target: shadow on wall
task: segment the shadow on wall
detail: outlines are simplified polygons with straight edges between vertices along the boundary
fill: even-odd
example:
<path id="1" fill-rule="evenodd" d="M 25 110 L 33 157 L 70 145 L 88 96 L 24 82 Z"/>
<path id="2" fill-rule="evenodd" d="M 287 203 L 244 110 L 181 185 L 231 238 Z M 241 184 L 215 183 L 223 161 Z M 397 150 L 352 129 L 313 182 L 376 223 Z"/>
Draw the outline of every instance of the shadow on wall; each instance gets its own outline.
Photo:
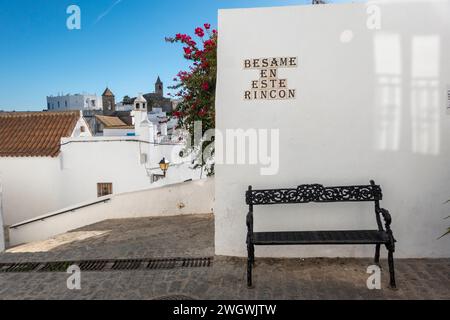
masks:
<path id="1" fill-rule="evenodd" d="M 439 80 L 440 74 L 441 42 L 440 35 L 429 35 L 413 36 L 407 39 L 401 38 L 399 34 L 389 33 L 380 33 L 374 37 L 374 51 L 376 82 L 375 101 L 375 143 L 376 149 L 386 151 L 399 151 L 403 147 L 415 154 L 429 155 L 436 156 L 440 154 L 440 111 L 441 101 L 439 92 L 441 84 Z M 402 141 L 402 133 L 411 132 L 403 137 L 411 137 L 410 141 Z M 410 48 L 411 52 L 407 52 L 402 48 Z M 401 108 L 407 105 L 411 108 Z M 408 113 L 403 113 L 406 109 Z"/>

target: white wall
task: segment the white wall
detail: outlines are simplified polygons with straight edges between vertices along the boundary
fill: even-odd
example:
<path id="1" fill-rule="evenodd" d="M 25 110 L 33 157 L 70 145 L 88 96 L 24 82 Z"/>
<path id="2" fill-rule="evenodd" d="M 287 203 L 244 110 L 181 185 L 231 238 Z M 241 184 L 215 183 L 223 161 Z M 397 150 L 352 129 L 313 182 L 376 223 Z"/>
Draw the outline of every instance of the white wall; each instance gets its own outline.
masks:
<path id="1" fill-rule="evenodd" d="M 6 246 L 5 245 L 4 225 L 3 218 L 3 213 L 2 206 L 3 208 L 2 201 L 2 187 L 1 180 L 0 181 L 0 252 L 2 252 L 4 251 Z M 1 179 L 1 175 L 0 178 Z"/>
<path id="2" fill-rule="evenodd" d="M 443 202 L 450 197 L 450 116 L 446 111 L 446 89 L 450 82 L 450 1 L 420 1 L 370 2 L 379 5 L 382 25 L 380 30 L 368 30 L 366 4 L 302 6 L 219 11 L 218 80 L 216 106 L 218 130 L 255 128 L 280 129 L 280 170 L 276 176 L 261 176 L 259 166 L 241 165 L 216 165 L 216 254 L 246 256 L 245 240 L 246 236 L 245 216 L 248 211 L 243 195 L 250 184 L 257 188 L 293 187 L 307 183 L 318 183 L 326 185 L 367 184 L 372 178 L 383 187 L 384 195 L 383 205 L 393 214 L 393 232 L 398 241 L 396 256 L 401 257 L 449 257 L 450 238 L 436 240 L 446 228 L 444 218 L 450 210 Z M 314 230 L 376 228 L 373 208 L 366 204 L 316 204 L 255 208 L 255 230 Z M 244 101 L 243 94 L 258 77 L 257 71 L 243 70 L 244 58 L 295 56 L 299 59 L 298 69 L 280 69 L 280 76 L 287 78 L 289 87 L 297 88 L 296 100 L 261 101 Z M 373 247 L 318 247 L 257 247 L 257 256 L 373 256 Z"/>
<path id="3" fill-rule="evenodd" d="M 57 158 L 46 157 L 8 158 L 0 157 L 0 173 L 3 183 L 3 212 L 5 225 L 12 225 L 77 203 L 97 200 L 97 183 L 112 183 L 114 194 L 150 188 L 156 188 L 164 185 L 182 182 L 191 179 L 198 179 L 202 176 L 200 170 L 193 170 L 189 160 L 177 163 L 172 158 L 172 154 L 177 154 L 182 149 L 182 145 L 155 145 L 139 141 L 137 137 L 75 137 L 62 139 L 61 152 Z M 158 164 L 163 157 L 171 162 L 166 178 L 152 184 L 151 174 L 162 174 Z M 141 163 L 141 157 L 144 153 L 148 154 L 146 163 Z"/>
<path id="4" fill-rule="evenodd" d="M 126 129 L 120 128 L 104 128 L 103 132 L 103 136 L 126 136 L 129 134 L 133 134 L 135 133 L 135 129 L 127 128 Z"/>
<path id="5" fill-rule="evenodd" d="M 5 225 L 10 225 L 60 208 L 61 203 L 60 200 L 61 184 L 60 171 L 60 158 L 40 157 L 14 158 L 1 158 L 0 160 L 0 176 L 2 177 L 3 193 L 3 212 Z"/>
<path id="6" fill-rule="evenodd" d="M 168 186 L 156 189 L 146 190 L 112 196 L 109 202 L 95 205 L 39 221 L 14 229 L 10 229 L 10 240 L 12 245 L 16 245 L 34 241 L 44 240 L 59 234 L 108 219 L 135 218 L 140 217 L 163 216 L 169 216 L 191 214 L 207 214 L 212 212 L 214 197 L 214 179 L 205 179 Z"/>
<path id="7" fill-rule="evenodd" d="M 70 94 L 63 96 L 51 96 L 47 97 L 47 104 L 48 110 L 54 111 L 73 110 L 102 110 L 102 97 L 100 96 L 89 94 L 80 94 L 68 95 Z M 94 100 L 95 106 L 91 105 Z M 59 101 L 59 107 L 57 106 Z"/>
<path id="8" fill-rule="evenodd" d="M 165 145 L 153 145 L 139 141 L 137 137 L 95 137 L 87 139 L 77 138 L 63 139 L 62 152 L 62 167 L 61 178 L 64 184 L 59 200 L 66 206 L 85 201 L 94 200 L 97 196 L 97 183 L 112 183 L 114 194 L 150 188 L 158 187 L 164 184 L 176 183 L 191 179 L 200 178 L 200 172 L 191 170 L 189 162 L 178 166 L 172 166 L 167 173 L 167 178 L 153 184 L 151 178 L 151 173 L 162 174 L 158 164 L 164 156 L 172 163 L 171 156 L 173 148 L 181 150 L 181 146 Z M 140 154 L 147 154 L 148 163 L 142 163 Z"/>

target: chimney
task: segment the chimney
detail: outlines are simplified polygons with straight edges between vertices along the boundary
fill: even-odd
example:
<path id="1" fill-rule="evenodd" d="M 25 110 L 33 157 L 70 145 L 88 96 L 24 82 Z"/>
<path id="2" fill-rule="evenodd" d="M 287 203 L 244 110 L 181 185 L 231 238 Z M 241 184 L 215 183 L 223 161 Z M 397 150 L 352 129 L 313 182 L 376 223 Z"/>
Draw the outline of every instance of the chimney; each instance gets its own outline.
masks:
<path id="1" fill-rule="evenodd" d="M 162 123 L 161 126 L 161 136 L 164 137 L 168 135 L 168 126 L 166 122 L 164 123 Z"/>
<path id="2" fill-rule="evenodd" d="M 140 136 L 140 137 L 142 140 L 150 142 L 152 145 L 154 142 L 154 131 L 153 124 L 149 121 L 144 121 L 146 120 L 142 121 L 139 127 L 139 132 L 136 133 Z"/>

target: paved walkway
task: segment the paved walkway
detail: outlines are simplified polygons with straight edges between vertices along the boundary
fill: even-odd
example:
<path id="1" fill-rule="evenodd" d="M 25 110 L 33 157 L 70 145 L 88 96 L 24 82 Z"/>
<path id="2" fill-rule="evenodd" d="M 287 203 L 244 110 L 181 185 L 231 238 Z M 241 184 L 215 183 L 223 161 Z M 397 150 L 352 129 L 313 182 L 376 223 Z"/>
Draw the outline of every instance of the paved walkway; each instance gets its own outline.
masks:
<path id="1" fill-rule="evenodd" d="M 366 286 L 367 275 L 366 270 L 372 261 L 367 259 L 258 259 L 254 277 L 255 289 L 246 289 L 245 272 L 246 259 L 236 258 L 216 257 L 213 266 L 209 268 L 183 268 L 167 270 L 83 272 L 81 276 L 81 291 L 67 290 L 66 281 L 69 275 L 65 273 L 0 273 L 0 299 L 164 299 L 168 297 L 183 296 L 195 299 L 450 299 L 450 259 L 409 259 L 396 261 L 397 279 L 399 290 L 395 291 L 388 289 L 388 271 L 382 272 L 382 290 L 368 290 Z M 200 257 L 213 255 L 214 231 L 214 221 L 212 216 L 185 216 L 175 217 L 116 220 L 107 221 L 74 231 L 47 241 L 14 248 L 7 253 L 0 255 L 0 262 L 43 261 L 168 257 Z M 382 261 L 383 267 L 387 270 L 386 261 Z"/>

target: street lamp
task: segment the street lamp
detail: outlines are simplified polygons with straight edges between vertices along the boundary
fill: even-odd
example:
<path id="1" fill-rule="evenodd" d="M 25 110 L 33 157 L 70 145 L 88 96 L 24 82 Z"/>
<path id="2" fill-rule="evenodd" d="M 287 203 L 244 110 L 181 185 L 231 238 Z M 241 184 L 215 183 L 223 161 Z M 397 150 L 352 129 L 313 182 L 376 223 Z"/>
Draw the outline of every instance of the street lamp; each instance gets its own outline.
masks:
<path id="1" fill-rule="evenodd" d="M 162 176 L 166 177 L 166 173 L 169 168 L 170 163 L 166 161 L 165 156 L 159 163 L 160 168 L 163 172 L 165 174 Z"/>

